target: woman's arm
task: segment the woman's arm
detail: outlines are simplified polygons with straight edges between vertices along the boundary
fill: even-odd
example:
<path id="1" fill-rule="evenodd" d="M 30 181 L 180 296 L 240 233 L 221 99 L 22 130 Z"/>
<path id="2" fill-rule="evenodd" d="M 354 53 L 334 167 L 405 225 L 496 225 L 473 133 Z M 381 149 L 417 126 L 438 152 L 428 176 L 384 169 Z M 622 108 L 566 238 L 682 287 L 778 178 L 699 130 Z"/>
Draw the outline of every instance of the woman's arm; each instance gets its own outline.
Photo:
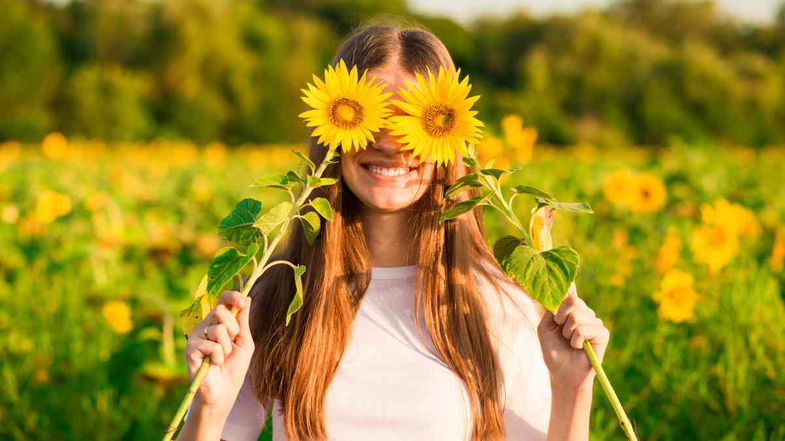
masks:
<path id="1" fill-rule="evenodd" d="M 582 388 L 574 389 L 561 387 L 554 383 L 552 378 L 551 389 L 552 394 L 550 422 L 546 441 L 581 441 L 589 439 L 589 424 L 592 399 L 592 387 L 591 383 Z"/>
<path id="2" fill-rule="evenodd" d="M 609 332 L 582 299 L 577 296 L 577 290 L 573 282 L 567 296 L 555 314 L 545 310 L 538 328 L 538 334 L 545 363 L 549 370 L 552 395 L 550 421 L 546 441 L 589 441 L 589 424 L 592 399 L 592 384 L 596 374 L 583 349 L 584 341 L 590 341 L 600 362 L 603 358 L 610 336 Z"/>
<path id="3" fill-rule="evenodd" d="M 182 428 L 177 438 L 177 441 L 215 441 L 219 440 L 228 415 L 225 410 L 218 409 L 213 406 L 205 404 L 199 395 L 196 395 L 189 411 L 189 418 L 186 419 Z"/>

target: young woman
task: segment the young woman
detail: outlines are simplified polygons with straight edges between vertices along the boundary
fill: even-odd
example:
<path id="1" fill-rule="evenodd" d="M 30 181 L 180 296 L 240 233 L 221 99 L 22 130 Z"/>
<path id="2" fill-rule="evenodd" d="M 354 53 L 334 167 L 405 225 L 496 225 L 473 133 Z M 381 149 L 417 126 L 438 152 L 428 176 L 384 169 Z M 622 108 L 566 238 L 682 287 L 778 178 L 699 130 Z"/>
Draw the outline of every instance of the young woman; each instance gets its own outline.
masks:
<path id="1" fill-rule="evenodd" d="M 256 440 L 263 428 L 268 411 L 272 411 L 273 440 L 406 440 L 475 441 L 498 440 L 587 440 L 594 373 L 581 347 L 585 339 L 591 342 L 601 360 L 610 334 L 576 293 L 574 285 L 555 316 L 543 309 L 503 274 L 489 251 L 480 210 L 439 225 L 438 216 L 450 202 L 444 198 L 444 190 L 467 171 L 460 160 L 436 168 L 433 162 L 415 160 L 384 128 L 366 149 L 343 153 L 338 163 L 330 165 L 324 175 L 341 178 L 336 185 L 319 188 L 312 197 L 326 197 L 335 209 L 334 220 L 326 223 L 315 245 L 309 246 L 298 223 L 279 257 L 307 267 L 304 304 L 286 327 L 283 320 L 294 289 L 290 267 L 279 265 L 265 273 L 245 300 L 238 291 L 225 291 L 218 305 L 190 334 L 185 352 L 191 376 L 208 354 L 213 363 L 193 402 L 178 440 Z M 397 26 L 370 25 L 357 30 L 344 42 L 335 57 L 375 75 L 393 95 L 419 72 L 454 66 L 446 47 L 428 31 Z M 311 138 L 309 156 L 316 164 L 324 158 L 325 149 Z M 229 309 L 239 309 L 236 319 Z"/>

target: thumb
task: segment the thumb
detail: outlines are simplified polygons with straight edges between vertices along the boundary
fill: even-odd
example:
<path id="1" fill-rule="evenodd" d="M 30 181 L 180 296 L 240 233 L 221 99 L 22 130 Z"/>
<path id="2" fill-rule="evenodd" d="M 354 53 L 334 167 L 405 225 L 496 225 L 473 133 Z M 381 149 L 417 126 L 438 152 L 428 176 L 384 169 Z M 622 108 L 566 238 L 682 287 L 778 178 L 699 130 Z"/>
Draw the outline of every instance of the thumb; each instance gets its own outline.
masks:
<path id="1" fill-rule="evenodd" d="M 573 281 L 570 285 L 567 292 L 567 296 L 572 296 L 576 298 L 579 298 L 575 281 Z"/>
<path id="2" fill-rule="evenodd" d="M 252 298 L 248 295 L 244 300 L 244 306 L 238 311 L 237 318 L 240 329 L 240 331 L 236 339 L 236 344 L 241 347 L 246 348 L 253 347 L 253 339 L 250 330 L 249 320 Z"/>

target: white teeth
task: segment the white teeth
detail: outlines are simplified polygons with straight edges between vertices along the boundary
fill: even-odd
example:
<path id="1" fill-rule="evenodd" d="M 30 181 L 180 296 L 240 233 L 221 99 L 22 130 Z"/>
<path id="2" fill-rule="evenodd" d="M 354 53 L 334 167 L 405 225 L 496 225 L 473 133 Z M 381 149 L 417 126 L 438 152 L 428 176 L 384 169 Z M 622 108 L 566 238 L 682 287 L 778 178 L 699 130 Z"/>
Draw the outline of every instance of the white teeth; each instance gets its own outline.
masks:
<path id="1" fill-rule="evenodd" d="M 409 173 L 409 168 L 389 168 L 381 167 L 373 165 L 368 165 L 367 168 L 374 173 L 385 176 L 399 176 L 404 175 Z"/>

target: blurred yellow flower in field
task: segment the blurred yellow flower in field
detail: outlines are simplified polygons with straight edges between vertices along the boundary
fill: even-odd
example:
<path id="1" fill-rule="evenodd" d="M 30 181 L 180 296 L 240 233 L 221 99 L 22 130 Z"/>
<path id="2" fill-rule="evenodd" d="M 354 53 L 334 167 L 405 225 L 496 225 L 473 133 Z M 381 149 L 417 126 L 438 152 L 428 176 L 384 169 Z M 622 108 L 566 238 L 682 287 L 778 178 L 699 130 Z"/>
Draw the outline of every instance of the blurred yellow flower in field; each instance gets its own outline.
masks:
<path id="1" fill-rule="evenodd" d="M 629 194 L 630 198 L 629 202 L 629 206 L 632 211 L 644 213 L 650 213 L 658 211 L 664 206 L 667 196 L 665 185 L 657 175 L 648 172 L 644 172 L 637 175 L 633 181 L 633 189 Z"/>
<path id="2" fill-rule="evenodd" d="M 18 221 L 19 217 L 19 210 L 17 206 L 13 204 L 8 204 L 3 207 L 2 211 L 0 211 L 0 218 L 4 222 L 8 224 L 14 224 Z"/>
<path id="3" fill-rule="evenodd" d="M 617 258 L 614 263 L 614 270 L 609 279 L 609 284 L 613 286 L 623 287 L 632 273 L 632 262 L 637 256 L 637 251 L 634 246 L 629 245 L 628 240 L 629 238 L 626 230 L 618 230 L 614 232 L 612 243 L 614 254 Z"/>
<path id="4" fill-rule="evenodd" d="M 47 369 L 43 368 L 38 368 L 33 378 L 34 378 L 34 382 L 38 384 L 43 384 L 48 382 L 50 377 L 48 372 Z"/>
<path id="5" fill-rule="evenodd" d="M 70 196 L 50 190 L 46 190 L 38 196 L 34 215 L 37 220 L 42 223 L 50 223 L 59 217 L 66 215 L 71 211 L 72 205 Z"/>
<path id="6" fill-rule="evenodd" d="M 678 229 L 674 226 L 669 227 L 665 238 L 658 252 L 655 264 L 655 269 L 661 273 L 665 273 L 674 267 L 679 260 L 682 243 L 680 237 Z"/>
<path id="7" fill-rule="evenodd" d="M 627 169 L 621 169 L 613 172 L 606 176 L 603 188 L 603 193 L 606 199 L 615 205 L 623 206 L 627 206 L 631 198 L 631 190 L 633 186 L 633 182 L 635 178 L 635 174 L 631 171 Z"/>
<path id="8" fill-rule="evenodd" d="M 191 192 L 194 198 L 198 202 L 207 202 L 213 198 L 213 192 L 210 180 L 205 176 L 200 174 L 193 177 L 191 185 Z"/>
<path id="9" fill-rule="evenodd" d="M 666 273 L 661 281 L 660 290 L 651 296 L 658 304 L 658 314 L 663 318 L 675 322 L 682 322 L 694 319 L 694 306 L 698 299 L 698 295 L 693 288 L 693 278 L 691 274 L 675 269 Z"/>
<path id="10" fill-rule="evenodd" d="M 85 206 L 88 210 L 92 212 L 96 212 L 100 210 L 105 207 L 109 200 L 109 196 L 104 192 L 94 192 L 85 199 Z"/>
<path id="11" fill-rule="evenodd" d="M 537 137 L 537 130 L 532 127 L 524 127 L 522 118 L 518 115 L 512 114 L 506 116 L 502 119 L 501 124 L 505 140 L 510 149 L 508 156 L 516 163 L 525 163 L 531 161 L 533 154 L 533 150 Z"/>
<path id="12" fill-rule="evenodd" d="M 701 208 L 701 218 L 704 223 L 717 225 L 722 224 L 727 228 L 736 231 L 741 237 L 746 238 L 753 239 L 759 236 L 760 232 L 760 225 L 755 215 L 752 211 L 741 205 L 729 202 L 723 199 L 718 199 L 712 204 L 704 204 Z"/>
<path id="13" fill-rule="evenodd" d="M 212 142 L 205 147 L 203 153 L 204 160 L 209 164 L 219 164 L 224 162 L 227 156 L 227 150 L 226 145 L 220 142 Z"/>
<path id="14" fill-rule="evenodd" d="M 220 247 L 221 243 L 217 235 L 211 234 L 199 234 L 196 238 L 194 243 L 197 251 L 202 255 L 207 258 L 212 258 Z"/>
<path id="15" fill-rule="evenodd" d="M 776 272 L 781 272 L 785 267 L 785 230 L 778 230 L 774 243 L 770 262 L 772 269 Z"/>
<path id="16" fill-rule="evenodd" d="M 133 326 L 130 309 L 126 302 L 119 300 L 114 300 L 104 303 L 102 313 L 111 328 L 116 332 L 122 334 L 130 332 Z"/>
<path id="17" fill-rule="evenodd" d="M 52 132 L 45 137 L 42 142 L 41 145 L 44 155 L 51 158 L 62 158 L 67 154 L 68 142 L 66 138 L 62 133 L 56 132 Z"/>
<path id="18" fill-rule="evenodd" d="M 706 224 L 699 226 L 693 234 L 691 241 L 691 248 L 696 262 L 706 264 L 709 268 L 711 272 L 716 273 L 730 262 L 739 253 L 739 239 L 736 232 L 725 224 L 717 224 L 713 225 Z"/>
<path id="19" fill-rule="evenodd" d="M 488 135 L 481 140 L 476 146 L 476 152 L 478 160 L 483 166 L 491 159 L 496 158 L 495 167 L 499 167 L 504 168 L 509 165 L 509 161 L 503 156 L 504 152 L 504 143 L 500 138 L 490 135 Z"/>
<path id="20" fill-rule="evenodd" d="M 21 148 L 21 143 L 14 141 L 7 141 L 0 144 L 0 171 L 3 171 L 8 168 L 11 164 L 17 160 L 20 154 Z"/>

